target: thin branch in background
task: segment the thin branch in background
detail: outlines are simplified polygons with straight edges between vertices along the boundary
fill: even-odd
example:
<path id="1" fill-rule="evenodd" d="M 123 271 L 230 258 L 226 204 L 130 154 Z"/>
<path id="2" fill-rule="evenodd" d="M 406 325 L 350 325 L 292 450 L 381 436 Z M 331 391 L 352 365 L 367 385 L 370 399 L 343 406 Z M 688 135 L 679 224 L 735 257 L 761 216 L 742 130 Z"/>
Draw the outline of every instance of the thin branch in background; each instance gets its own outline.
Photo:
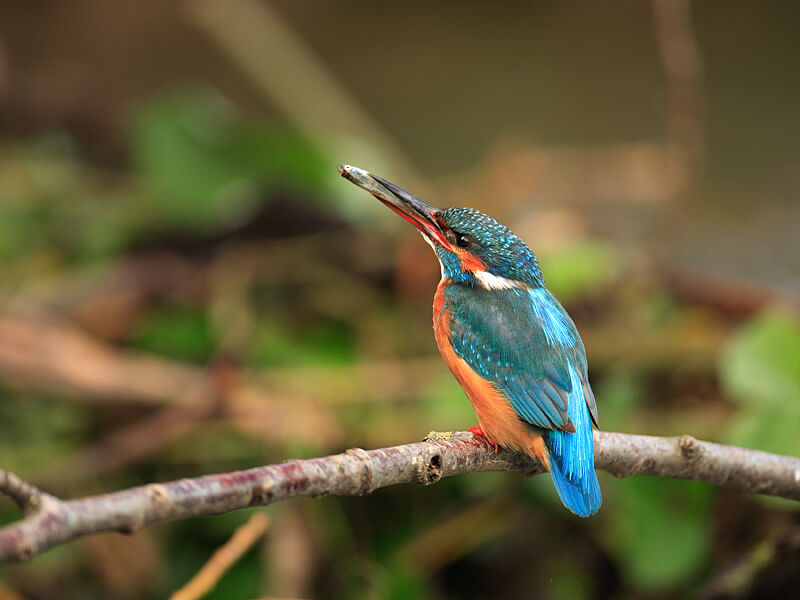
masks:
<path id="1" fill-rule="evenodd" d="M 663 72 L 665 100 L 665 130 L 670 168 L 679 175 L 669 203 L 665 207 L 663 213 L 653 224 L 647 243 L 650 253 L 656 264 L 674 264 L 674 243 L 681 235 L 685 206 L 688 194 L 696 185 L 705 161 L 705 142 L 703 100 L 703 75 L 701 55 L 694 33 L 690 0 L 652 0 L 653 21 L 656 45 Z"/>
<path id="2" fill-rule="evenodd" d="M 304 503 L 291 503 L 280 510 L 280 517 L 270 531 L 269 538 L 265 541 L 264 550 L 260 557 L 260 568 L 269 573 L 268 588 L 273 596 L 292 598 L 304 598 L 313 597 L 315 574 L 319 572 L 321 554 L 325 553 L 320 547 L 320 543 L 324 543 L 313 529 L 313 517 L 309 513 L 317 512 Z M 336 537 L 336 545 L 341 553 L 346 554 L 353 550 L 353 541 L 352 534 L 341 532 Z"/>
<path id="3" fill-rule="evenodd" d="M 9 84 L 10 75 L 9 64 L 8 62 L 4 44 L 2 38 L 0 38 L 0 103 L 4 102 Z"/>
<path id="4" fill-rule="evenodd" d="M 104 531 L 132 532 L 153 523 L 195 516 L 219 514 L 242 508 L 261 506 L 296 497 L 333 495 L 342 496 L 363 495 L 383 487 L 404 483 L 432 484 L 444 477 L 458 474 L 494 471 L 517 471 L 532 475 L 543 472 L 541 466 L 520 454 L 507 451 L 495 452 L 485 439 L 461 432 L 453 434 L 433 434 L 424 442 L 371 450 L 353 449 L 341 454 L 259 467 L 247 470 L 147 485 L 117 492 L 66 501 L 41 493 L 39 507 L 20 521 L 0 529 L 0 563 L 26 560 L 53 546 L 87 535 Z M 595 435 L 595 466 L 619 477 L 642 474 L 702 481 L 750 493 L 759 493 L 800 500 L 800 459 L 700 441 L 690 436 L 667 438 L 597 431 Z M 0 469 L 0 493 L 19 496 L 20 480 Z"/>
<path id="5" fill-rule="evenodd" d="M 484 544 L 513 530 L 518 524 L 521 511 L 506 497 L 494 496 L 449 515 L 437 519 L 415 537 L 401 546 L 395 554 L 394 559 L 399 564 L 408 566 L 413 572 L 426 577 L 431 576 L 451 564 L 467 556 Z"/>
<path id="6" fill-rule="evenodd" d="M 0 317 L 0 379 L 18 387 L 72 397 L 76 400 L 104 405 L 115 404 L 133 404 L 155 408 L 172 407 L 185 410 L 187 415 L 199 416 L 220 397 L 219 383 L 215 371 L 154 355 L 118 349 L 48 315 L 34 317 L 4 313 Z M 336 444 L 341 436 L 340 428 L 329 412 L 305 398 L 284 398 L 239 378 L 225 390 L 221 404 L 223 415 L 262 433 L 267 433 L 274 442 L 293 441 Z M 178 411 L 155 419 L 156 427 L 160 421 L 173 421 Z M 115 447 L 124 442 L 126 435 L 121 433 L 119 437 L 110 438 Z M 129 433 L 136 436 L 136 425 Z"/>
<path id="7" fill-rule="evenodd" d="M 672 266 L 661 264 L 658 269 L 659 276 L 668 286 L 671 293 L 683 303 L 708 306 L 728 317 L 745 318 L 751 316 L 766 305 L 779 305 L 800 316 L 800 296 L 778 288 L 760 285 L 753 281 L 739 277 L 717 274 L 713 277 L 699 269 L 688 265 Z"/>
<path id="8" fill-rule="evenodd" d="M 782 563 L 796 565 L 797 561 L 796 557 L 800 554 L 800 527 L 776 532 L 768 539 L 763 541 L 707 582 L 697 596 L 703 600 L 731 600 L 731 598 L 755 598 L 764 596 L 763 585 L 759 586 L 764 574 Z M 736 590 L 736 594 L 732 595 L 732 590 Z"/>
<path id="9" fill-rule="evenodd" d="M 28 386 L 62 395 L 73 393 L 78 397 L 87 401 L 108 404 L 114 401 L 156 406 L 169 405 L 193 406 L 207 397 L 205 377 L 198 377 L 200 370 L 195 367 L 142 353 L 127 352 L 113 348 L 50 316 L 30 316 L 8 313 L 0 315 L 0 376 L 5 381 L 24 387 Z"/>
<path id="10" fill-rule="evenodd" d="M 686 188 L 695 181 L 704 161 L 704 145 L 702 82 L 703 74 L 699 48 L 694 35 L 691 14 L 691 4 L 689 0 L 652 0 L 656 39 L 664 73 L 666 93 L 666 115 L 667 137 L 672 148 L 682 156 L 686 173 Z"/>
<path id="11" fill-rule="evenodd" d="M 182 587 L 170 596 L 170 600 L 197 600 L 212 590 L 220 579 L 230 567 L 246 553 L 265 533 L 269 525 L 269 520 L 263 513 L 255 513 L 245 524 L 236 529 L 231 538 L 213 554 L 206 564 Z"/>
<path id="12" fill-rule="evenodd" d="M 378 123 L 361 107 L 359 103 L 269 3 L 252 0 L 193 0 L 186 3 L 186 17 L 211 38 L 249 78 L 251 82 L 311 140 L 324 149 L 341 140 L 358 140 L 360 145 L 346 150 L 358 152 L 367 147 L 371 153 L 379 155 L 398 179 L 405 181 L 410 188 L 421 194 L 429 187 L 404 153 Z"/>
<path id="13" fill-rule="evenodd" d="M 114 403 L 149 406 L 156 410 L 170 406 L 187 408 L 188 414 L 203 410 L 217 394 L 213 370 L 160 356 L 114 347 L 49 314 L 32 317 L 13 312 L 1 312 L 0 317 L 0 378 L 13 387 L 70 397 L 76 402 L 106 405 Z M 357 402 L 405 401 L 409 397 L 408 380 L 427 382 L 441 372 L 441 357 L 432 355 L 427 358 L 395 360 L 362 360 L 352 365 L 296 366 L 275 366 L 241 374 L 225 394 L 225 414 L 253 431 L 268 435 L 278 443 L 314 441 L 334 445 L 342 443 L 340 427 L 324 407 Z M 641 369 L 690 355 L 695 364 L 713 366 L 727 330 L 709 321 L 701 335 L 685 336 L 680 326 L 671 328 L 678 334 L 668 336 L 642 329 L 631 335 L 628 323 L 623 344 L 613 326 L 598 325 L 585 328 L 581 335 L 592 350 L 592 363 L 595 367 L 621 363 Z M 268 426 L 279 421 L 281 426 Z"/>
<path id="14" fill-rule="evenodd" d="M 0 600 L 25 600 L 25 598 L 9 587 L 0 582 Z"/>

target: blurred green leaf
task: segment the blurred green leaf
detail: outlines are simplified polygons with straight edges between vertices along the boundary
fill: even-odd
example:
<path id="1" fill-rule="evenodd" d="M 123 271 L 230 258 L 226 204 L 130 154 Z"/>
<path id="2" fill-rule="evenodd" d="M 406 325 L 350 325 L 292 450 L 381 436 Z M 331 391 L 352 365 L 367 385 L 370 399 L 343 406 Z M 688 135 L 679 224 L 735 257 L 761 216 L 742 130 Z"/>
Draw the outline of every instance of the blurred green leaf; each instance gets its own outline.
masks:
<path id="1" fill-rule="evenodd" d="M 7 150 L 0 158 L 0 179 L 4 180 L 0 194 L 0 258 L 15 258 L 41 253 L 51 257 L 59 256 L 82 259 L 106 256 L 121 248 L 141 231 L 143 224 L 152 222 L 152 215 L 145 210 L 140 191 L 133 188 L 124 177 L 110 176 L 76 159 L 72 150 L 66 151 L 61 144 L 38 143 L 34 140 Z"/>
<path id="2" fill-rule="evenodd" d="M 40 470 L 56 457 L 62 456 L 77 450 L 84 442 L 84 435 L 88 428 L 86 412 L 74 403 L 59 401 L 33 396 L 14 398 L 6 396 L 0 399 L 0 467 L 23 474 Z"/>
<path id="3" fill-rule="evenodd" d="M 611 281 L 617 274 L 619 267 L 619 258 L 614 247 L 607 243 L 595 240 L 574 244 L 557 251 L 541 256 L 541 263 L 549 289 L 563 302 L 585 294 Z"/>
<path id="4" fill-rule="evenodd" d="M 720 366 L 720 373 L 725 390 L 743 406 L 749 405 L 758 406 L 765 402 L 778 409 L 782 404 L 798 406 L 797 399 L 800 395 L 800 321 L 787 313 L 774 310 L 762 313 L 739 330 L 732 338 L 722 355 Z"/>
<path id="5" fill-rule="evenodd" d="M 208 361 L 215 349 L 215 341 L 206 313 L 188 307 L 176 308 L 159 308 L 148 313 L 139 323 L 130 341 L 137 347 L 161 355 L 198 362 Z"/>
<path id="6" fill-rule="evenodd" d="M 796 406 L 789 408 L 778 417 L 770 405 L 756 408 L 748 409 L 739 414 L 730 427 L 727 438 L 728 442 L 735 445 L 776 453 L 797 456 L 800 452 L 800 412 Z"/>
<path id="7" fill-rule="evenodd" d="M 253 458 L 258 455 L 259 449 L 258 440 L 231 426 L 202 426 L 198 425 L 191 429 L 178 443 L 167 447 L 160 457 L 163 464 L 174 464 L 180 466 L 191 464 L 207 465 L 212 464 L 221 465 L 216 468 L 246 468 L 252 465 Z"/>
<path id="8" fill-rule="evenodd" d="M 593 593 L 594 583 L 589 573 L 584 572 L 576 565 L 562 563 L 555 565 L 555 569 L 551 577 L 551 588 L 549 591 L 548 597 L 556 599 L 565 599 L 576 600 L 587 599 L 595 597 Z"/>
<path id="9" fill-rule="evenodd" d="M 740 406 L 740 410 L 729 431 L 729 441 L 734 444 L 783 454 L 800 455 L 800 402 L 800 322 L 793 315 L 770 309 L 756 317 L 735 334 L 722 354 L 720 365 L 720 377 L 725 391 Z"/>
<path id="10" fill-rule="evenodd" d="M 255 331 L 250 353 L 250 361 L 257 366 L 324 365 L 346 364 L 355 360 L 355 352 L 352 329 L 345 323 L 334 320 L 316 319 L 313 325 L 302 330 L 288 328 L 287 322 L 272 318 L 259 323 Z"/>
<path id="11" fill-rule="evenodd" d="M 306 192 L 320 191 L 329 180 L 325 171 L 334 168 L 309 143 L 292 131 L 248 121 L 220 96 L 208 93 L 184 93 L 159 98 L 141 108 L 132 131 L 132 150 L 135 166 L 147 184 L 158 194 L 159 202 L 153 208 L 174 224 L 192 226 L 207 226 L 221 222 L 236 222 L 255 209 L 261 200 L 260 193 L 265 187 L 276 186 Z"/>
<path id="12" fill-rule="evenodd" d="M 7 260 L 31 253 L 43 247 L 47 244 L 40 232 L 39 221 L 32 206 L 22 206 L 16 203 L 0 205 L 0 258 Z"/>
<path id="13" fill-rule="evenodd" d="M 612 551 L 619 561 L 627 579 L 637 588 L 656 589 L 674 586 L 684 582 L 704 568 L 709 549 L 710 537 L 709 523 L 711 507 L 712 488 L 704 484 L 649 477 L 633 477 L 617 483 L 614 499 L 617 504 L 616 510 L 608 512 L 611 523 L 607 540 Z"/>
<path id="14" fill-rule="evenodd" d="M 633 411 L 642 403 L 645 394 L 641 380 L 629 372 L 618 372 L 609 375 L 601 380 L 600 384 L 594 389 L 596 397 L 602 399 L 602 405 L 601 424 L 603 429 L 613 431 L 626 431 Z"/>
<path id="15" fill-rule="evenodd" d="M 142 209 L 142 204 L 138 195 L 127 191 L 113 199 L 84 198 L 82 202 L 69 202 L 56 205 L 49 218 L 48 229 L 49 243 L 57 241 L 64 249 L 77 259 L 86 260 L 110 256 L 120 251 L 139 234 L 151 218 Z"/>
<path id="16" fill-rule="evenodd" d="M 424 600 L 432 596 L 423 579 L 408 568 L 392 563 L 381 565 L 375 563 L 372 581 L 372 593 L 367 596 L 383 600 Z"/>
<path id="17" fill-rule="evenodd" d="M 448 431 L 462 429 L 477 424 L 475 414 L 464 392 L 452 376 L 443 369 L 441 375 L 433 379 L 429 388 L 425 390 L 420 402 L 420 410 L 424 411 L 424 421 L 432 430 L 441 431 Z"/>

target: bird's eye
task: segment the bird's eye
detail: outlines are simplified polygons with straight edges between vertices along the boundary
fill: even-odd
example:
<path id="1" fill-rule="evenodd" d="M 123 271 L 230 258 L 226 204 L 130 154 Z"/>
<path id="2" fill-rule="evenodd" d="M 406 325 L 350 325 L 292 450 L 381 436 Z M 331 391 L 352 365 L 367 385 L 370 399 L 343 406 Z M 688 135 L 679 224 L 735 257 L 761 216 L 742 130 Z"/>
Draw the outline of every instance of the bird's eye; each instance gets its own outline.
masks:
<path id="1" fill-rule="evenodd" d="M 455 233 L 455 242 L 458 247 L 462 248 L 466 248 L 470 246 L 471 241 L 468 235 L 460 233 Z"/>

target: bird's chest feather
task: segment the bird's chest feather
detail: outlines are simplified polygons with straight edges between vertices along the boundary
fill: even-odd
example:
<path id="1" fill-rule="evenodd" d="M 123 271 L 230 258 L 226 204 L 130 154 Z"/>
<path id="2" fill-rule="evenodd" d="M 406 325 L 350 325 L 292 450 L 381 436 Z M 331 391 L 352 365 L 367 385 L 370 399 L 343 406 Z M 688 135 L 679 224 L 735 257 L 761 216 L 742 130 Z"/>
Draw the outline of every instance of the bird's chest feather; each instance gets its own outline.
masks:
<path id="1" fill-rule="evenodd" d="M 544 460 L 544 448 L 540 438 L 517 414 L 506 396 L 491 382 L 482 377 L 462 358 L 456 354 L 450 340 L 451 308 L 445 291 L 446 283 L 441 281 L 434 296 L 433 315 L 433 325 L 436 342 L 443 358 L 450 370 L 465 392 L 475 412 L 481 427 L 490 439 L 502 446 L 525 451 Z"/>

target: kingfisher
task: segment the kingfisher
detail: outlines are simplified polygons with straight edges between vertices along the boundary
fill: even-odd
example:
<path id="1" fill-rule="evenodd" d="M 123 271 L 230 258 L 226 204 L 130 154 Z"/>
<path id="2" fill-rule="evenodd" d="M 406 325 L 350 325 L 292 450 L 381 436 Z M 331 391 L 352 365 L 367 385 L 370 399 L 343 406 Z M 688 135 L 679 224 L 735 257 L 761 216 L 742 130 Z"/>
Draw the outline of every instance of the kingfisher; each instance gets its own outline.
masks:
<path id="1" fill-rule="evenodd" d="M 547 288 L 536 257 L 529 247 L 506 227 L 477 209 L 454 207 L 439 210 L 388 181 L 351 165 L 338 165 L 340 175 L 367 191 L 418 229 L 441 263 L 441 277 L 433 301 L 433 330 L 440 353 L 472 405 L 480 425 L 469 429 L 473 434 L 485 437 L 496 450 L 500 446 L 525 453 L 548 469 L 562 503 L 574 513 L 585 518 L 597 512 L 603 500 L 594 467 L 592 424 L 598 425 L 596 401 L 590 386 L 584 345 L 570 316 Z"/>

